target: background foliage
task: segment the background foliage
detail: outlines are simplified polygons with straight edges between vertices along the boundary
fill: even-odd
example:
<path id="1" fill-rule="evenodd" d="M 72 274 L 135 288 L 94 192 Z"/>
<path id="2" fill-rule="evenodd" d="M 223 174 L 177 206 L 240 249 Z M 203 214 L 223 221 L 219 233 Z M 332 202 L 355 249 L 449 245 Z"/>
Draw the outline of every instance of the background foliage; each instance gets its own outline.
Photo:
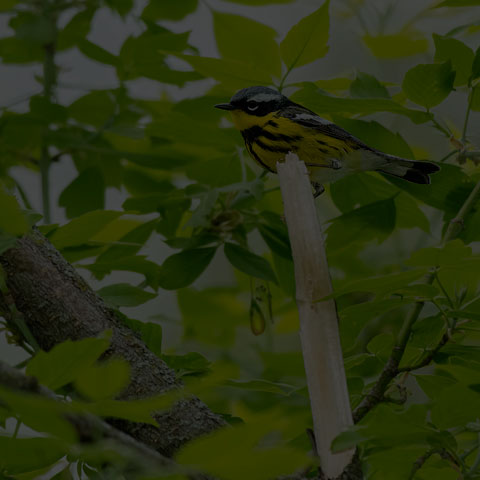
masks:
<path id="1" fill-rule="evenodd" d="M 122 310 L 152 350 L 163 358 L 213 410 L 222 414 L 235 427 L 190 444 L 175 457 L 179 464 L 230 479 L 271 478 L 313 465 L 305 430 L 311 422 L 299 343 L 291 255 L 277 182 L 247 160 L 240 135 L 213 105 L 227 100 L 236 89 L 257 84 L 275 86 L 299 102 L 332 120 L 372 146 L 408 158 L 429 158 L 443 165 L 429 188 L 370 173 L 357 174 L 331 185 L 317 203 L 327 233 L 326 247 L 335 289 L 352 409 L 357 407 L 380 375 L 396 343 L 405 340 L 400 366 L 379 405 L 372 406 L 354 429 L 336 440 L 334 449 L 358 445 L 366 479 L 451 479 L 480 477 L 479 401 L 480 315 L 478 242 L 480 238 L 478 115 L 480 104 L 479 1 L 445 1 L 416 13 L 399 25 L 394 1 L 376 6 L 364 1 L 324 2 L 282 35 L 257 19 L 255 6 L 274 9 L 290 0 L 230 0 L 247 7 L 246 16 L 234 14 L 225 5 L 194 0 L 136 3 L 132 0 L 24 1 L 0 0 L 0 13 L 8 18 L 9 33 L 0 38 L 2 64 L 39 65 L 37 81 L 42 91 L 0 109 L 0 253 L 6 250 L 35 223 L 70 262 L 83 271 L 108 303 Z M 129 380 L 128 365 L 117 360 L 101 366 L 95 362 L 108 345 L 108 337 L 60 345 L 48 353 L 40 352 L 22 321 L 13 314 L 1 322 L 8 340 L 35 356 L 21 364 L 46 387 L 73 398 L 71 404 L 36 400 L 1 389 L 0 426 L 1 474 L 8 478 L 36 478 L 45 471 L 48 478 L 120 478 L 125 474 L 121 455 L 100 444 L 94 451 L 80 448 L 74 435 L 59 415 L 72 409 L 150 422 L 149 411 L 166 404 L 124 404 L 112 400 Z M 71 102 L 63 102 L 59 93 L 67 72 L 62 66 L 69 55 L 80 55 L 100 64 L 117 79 L 115 89 L 85 89 Z M 329 29 L 353 20 L 367 67 L 352 72 L 347 59 L 326 79 L 323 66 L 329 61 Z M 115 53 L 89 40 L 90 28 L 106 7 L 125 22 L 134 19 L 142 33 L 128 37 Z M 209 9 L 219 56 L 205 57 L 176 23 L 200 9 Z M 75 166 L 75 178 L 56 196 L 50 187 L 61 181 L 49 174 L 61 162 Z M 135 81 L 146 78 L 168 87 L 158 99 L 146 99 L 135 92 Z M 39 177 L 43 204 L 37 206 L 23 182 L 30 170 Z M 178 308 L 171 308 L 164 291 L 175 291 Z M 120 208 L 108 200 L 116 190 L 123 200 Z M 441 27 L 431 36 L 429 23 L 441 18 Z M 66 221 L 51 223 L 60 206 Z M 410 131 L 408 142 L 399 131 Z"/>

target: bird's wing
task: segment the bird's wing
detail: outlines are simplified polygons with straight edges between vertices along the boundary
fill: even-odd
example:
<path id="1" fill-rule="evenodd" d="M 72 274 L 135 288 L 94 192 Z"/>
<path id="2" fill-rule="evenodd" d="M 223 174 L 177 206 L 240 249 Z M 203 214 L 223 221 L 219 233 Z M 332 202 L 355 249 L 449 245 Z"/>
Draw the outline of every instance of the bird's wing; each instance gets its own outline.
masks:
<path id="1" fill-rule="evenodd" d="M 329 136 L 340 140 L 347 141 L 351 144 L 358 145 L 359 148 L 364 148 L 368 150 L 374 150 L 352 135 L 342 128 L 327 120 L 321 117 L 315 113 L 302 106 L 293 103 L 281 110 L 281 116 L 288 118 L 305 127 L 314 129 Z"/>

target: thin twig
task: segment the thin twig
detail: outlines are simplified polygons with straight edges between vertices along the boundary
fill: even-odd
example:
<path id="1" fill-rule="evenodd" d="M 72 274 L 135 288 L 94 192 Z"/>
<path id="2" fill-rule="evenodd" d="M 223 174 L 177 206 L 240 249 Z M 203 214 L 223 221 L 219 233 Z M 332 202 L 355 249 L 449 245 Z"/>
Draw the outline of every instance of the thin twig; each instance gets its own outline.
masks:
<path id="1" fill-rule="evenodd" d="M 480 432 L 478 435 L 478 443 L 477 447 L 478 449 L 476 457 L 474 461 L 474 462 L 469 470 L 466 475 L 466 478 L 470 478 L 471 475 L 475 473 L 480 466 Z"/>
<path id="2" fill-rule="evenodd" d="M 413 480 L 415 475 L 417 471 L 421 469 L 428 459 L 433 455 L 439 452 L 439 450 L 435 448 L 428 450 L 425 454 L 421 456 L 415 461 L 413 465 L 412 470 L 408 478 L 408 480 Z"/>
<path id="3" fill-rule="evenodd" d="M 56 15 L 51 9 L 50 1 L 44 0 L 43 16 L 50 24 L 55 37 L 52 42 L 44 46 L 45 53 L 43 67 L 43 96 L 49 102 L 52 100 L 54 88 L 55 88 L 57 75 L 57 68 L 55 63 L 57 27 L 56 20 Z M 42 206 L 44 218 L 44 222 L 48 224 L 51 220 L 50 191 L 50 184 L 49 177 L 51 161 L 48 143 L 46 139 L 49 131 L 49 126 L 47 125 L 43 134 L 40 162 L 40 167 L 42 194 Z"/>
<path id="4" fill-rule="evenodd" d="M 468 125 L 470 114 L 474 99 L 475 92 L 476 88 L 472 86 L 470 94 L 463 126 L 462 135 L 461 140 L 463 144 L 464 142 L 465 144 Z"/>
<path id="5" fill-rule="evenodd" d="M 385 393 L 390 383 L 400 372 L 413 370 L 429 364 L 435 355 L 450 339 L 451 331 L 455 326 L 451 327 L 450 332 L 447 331 L 433 351 L 418 364 L 414 366 L 399 368 L 400 363 L 411 333 L 411 329 L 417 320 L 424 306 L 424 302 L 418 302 L 403 324 L 396 343 L 388 360 L 377 381 L 365 396 L 355 410 L 353 414 L 355 423 L 359 422 L 367 413 L 379 403 L 384 401 Z M 455 238 L 461 230 L 458 225 L 463 225 L 464 220 L 476 202 L 480 194 L 480 181 L 475 186 L 455 217 L 450 223 L 441 243 L 442 248 L 449 241 Z M 425 283 L 431 285 L 435 278 L 435 273 L 430 273 L 426 278 Z"/>

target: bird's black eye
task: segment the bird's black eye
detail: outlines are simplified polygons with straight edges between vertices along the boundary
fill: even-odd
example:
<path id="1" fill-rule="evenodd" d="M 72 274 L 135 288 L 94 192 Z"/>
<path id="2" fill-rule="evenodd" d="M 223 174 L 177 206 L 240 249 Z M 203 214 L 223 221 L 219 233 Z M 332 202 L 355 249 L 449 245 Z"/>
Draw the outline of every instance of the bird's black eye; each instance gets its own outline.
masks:
<path id="1" fill-rule="evenodd" d="M 247 103 L 247 109 L 250 111 L 254 111 L 258 109 L 259 106 L 257 102 L 251 101 Z"/>

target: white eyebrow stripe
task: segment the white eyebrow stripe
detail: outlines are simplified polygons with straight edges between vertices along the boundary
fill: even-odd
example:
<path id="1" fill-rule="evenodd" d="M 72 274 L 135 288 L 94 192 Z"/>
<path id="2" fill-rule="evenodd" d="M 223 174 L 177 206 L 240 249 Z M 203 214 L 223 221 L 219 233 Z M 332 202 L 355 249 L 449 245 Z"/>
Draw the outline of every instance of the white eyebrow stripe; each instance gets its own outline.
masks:
<path id="1" fill-rule="evenodd" d="M 268 102 L 272 100 L 278 100 L 281 95 L 280 94 L 272 93 L 259 93 L 248 100 L 259 102 Z"/>
<path id="2" fill-rule="evenodd" d="M 300 114 L 296 114 L 293 119 L 296 120 L 306 120 L 314 122 L 320 124 L 325 125 L 333 123 L 317 115 L 314 115 L 306 113 L 302 113 Z"/>

